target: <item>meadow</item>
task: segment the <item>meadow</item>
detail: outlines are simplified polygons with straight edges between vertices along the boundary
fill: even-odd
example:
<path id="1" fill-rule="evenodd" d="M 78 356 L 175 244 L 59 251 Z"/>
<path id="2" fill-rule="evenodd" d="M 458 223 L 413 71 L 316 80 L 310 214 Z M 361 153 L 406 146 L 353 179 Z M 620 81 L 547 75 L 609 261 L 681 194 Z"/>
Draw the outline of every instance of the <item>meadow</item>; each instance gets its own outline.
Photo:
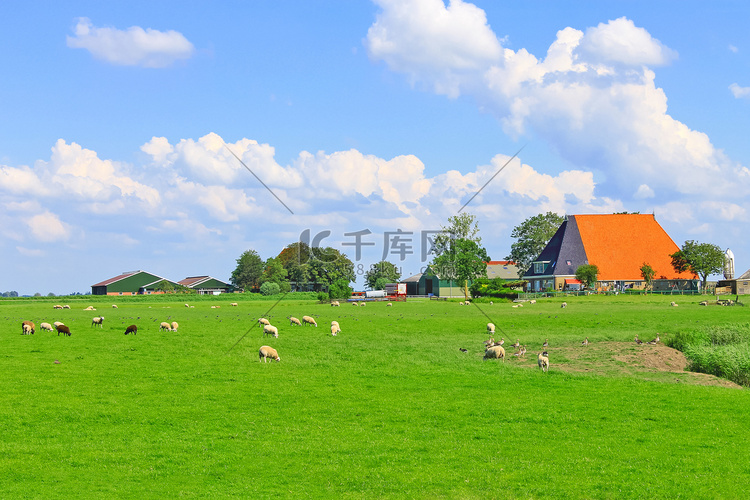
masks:
<path id="1" fill-rule="evenodd" d="M 91 297 L 0 300 L 1 367 L 0 388 L 0 498 L 428 498 L 465 499 L 516 498 L 739 498 L 750 480 L 750 465 L 745 455 L 750 439 L 750 391 L 708 375 L 684 372 L 667 346 L 636 346 L 633 337 L 649 340 L 659 333 L 664 344 L 702 329 L 748 324 L 750 307 L 698 307 L 701 297 L 568 297 L 568 308 L 560 309 L 561 299 L 544 299 L 514 310 L 507 301 L 461 306 L 455 301 L 412 300 L 387 307 L 382 303 L 334 308 L 311 300 L 251 301 L 232 295 L 224 297 Z M 510 355 L 505 363 L 482 360 L 487 321 L 497 324 L 496 339 L 519 340 L 530 349 L 524 360 Z M 266 316 L 280 329 L 279 339 L 263 338 L 256 318 Z M 63 321 L 72 331 L 71 338 L 38 329 L 41 322 Z M 261 344 L 277 348 L 282 362 L 260 363 L 257 357 Z M 537 369 L 535 355 L 549 338 L 550 372 Z M 289 326 L 289 316 L 314 315 L 319 328 Z M 21 320 L 35 321 L 37 334 L 21 336 Z M 178 321 L 178 332 L 159 332 L 160 321 Z M 328 327 L 335 318 L 343 331 L 333 338 Z M 105 316 L 103 328 L 90 326 L 94 315 Z M 137 336 L 123 334 L 129 324 L 139 325 Z M 662 355 L 659 370 L 644 360 Z M 70 303 L 71 310 L 53 310 L 54 303 Z M 591 346 L 579 345 L 588 336 Z"/>

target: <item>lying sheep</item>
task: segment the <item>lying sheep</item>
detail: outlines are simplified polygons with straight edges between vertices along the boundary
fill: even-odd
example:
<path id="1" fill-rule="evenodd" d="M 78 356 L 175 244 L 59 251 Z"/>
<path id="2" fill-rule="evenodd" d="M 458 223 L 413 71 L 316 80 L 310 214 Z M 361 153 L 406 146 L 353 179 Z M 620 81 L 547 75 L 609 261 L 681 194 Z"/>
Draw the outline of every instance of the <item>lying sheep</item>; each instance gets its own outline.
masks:
<path id="1" fill-rule="evenodd" d="M 103 323 L 104 317 L 102 316 L 98 317 L 94 317 L 92 320 L 92 326 L 97 325 L 103 328 Z"/>
<path id="2" fill-rule="evenodd" d="M 54 305 L 53 308 L 56 309 L 63 309 L 63 306 L 61 305 Z"/>
<path id="3" fill-rule="evenodd" d="M 672 301 L 670 304 L 670 306 L 674 307 L 678 307 L 678 304 Z"/>
<path id="4" fill-rule="evenodd" d="M 268 319 L 264 318 L 259 318 L 258 321 L 259 326 L 270 325 L 270 321 Z"/>
<path id="5" fill-rule="evenodd" d="M 339 307 L 340 305 L 341 304 L 337 301 L 332 301 L 331 304 L 332 307 Z"/>
<path id="6" fill-rule="evenodd" d="M 70 330 L 67 326 L 63 325 L 58 325 L 57 328 L 58 336 L 59 336 L 61 332 L 64 336 L 71 336 L 71 334 Z"/>
<path id="7" fill-rule="evenodd" d="M 172 328 L 171 328 L 173 332 L 177 332 L 178 326 L 179 326 L 177 322 L 172 322 L 171 325 Z"/>
<path id="8" fill-rule="evenodd" d="M 278 330 L 275 326 L 271 325 L 264 325 L 263 330 L 263 332 L 264 336 L 268 335 L 272 335 L 273 337 L 278 338 Z"/>
<path id="9" fill-rule="evenodd" d="M 565 308 L 567 307 L 567 303 L 566 302 L 562 302 L 564 303 L 561 303 L 561 308 Z"/>
<path id="10" fill-rule="evenodd" d="M 92 306 L 89 306 L 83 310 L 90 311 L 95 311 L 96 309 Z"/>
<path id="11" fill-rule="evenodd" d="M 708 304 L 708 302 L 707 301 L 703 301 L 698 304 L 701 306 L 707 306 Z"/>
<path id="12" fill-rule="evenodd" d="M 278 362 L 281 360 L 276 350 L 268 346 L 262 346 L 259 350 L 259 362 L 261 359 L 265 362 L 267 362 L 267 358 L 271 358 L 276 360 Z"/>
<path id="13" fill-rule="evenodd" d="M 530 304 L 534 304 L 537 302 L 535 301 L 537 300 L 533 299 L 529 301 Z"/>
<path id="14" fill-rule="evenodd" d="M 126 330 L 124 334 L 127 335 L 131 333 L 135 334 L 133 335 L 137 334 L 137 326 L 135 325 L 131 325 L 127 327 Z"/>
<path id="15" fill-rule="evenodd" d="M 489 335 L 493 335 L 495 332 L 496 327 L 495 327 L 494 323 L 490 323 L 492 322 L 488 323 L 487 324 L 486 328 Z"/>
<path id="16" fill-rule="evenodd" d="M 114 305 L 113 303 L 112 308 L 117 309 L 118 307 L 115 303 Z"/>
<path id="17" fill-rule="evenodd" d="M 293 325 L 301 326 L 301 322 L 298 318 L 290 316 L 290 326 Z"/>
<path id="18" fill-rule="evenodd" d="M 496 346 L 489 347 L 485 352 L 483 359 L 500 359 L 505 360 L 505 351 L 503 347 L 498 345 L 494 345 Z"/>
<path id="19" fill-rule="evenodd" d="M 54 331 L 53 326 L 48 323 L 45 322 L 40 324 L 40 329 L 50 331 Z"/>
<path id="20" fill-rule="evenodd" d="M 68 305 L 63 305 L 62 308 L 65 309 L 70 309 L 70 306 Z"/>
<path id="21" fill-rule="evenodd" d="M 538 365 L 541 369 L 542 367 L 543 372 L 547 372 L 549 367 L 549 361 L 546 350 L 545 352 L 541 353 L 538 354 Z"/>
<path id="22" fill-rule="evenodd" d="M 160 325 L 160 331 L 171 331 L 171 324 L 167 322 L 161 322 Z"/>
<path id="23" fill-rule="evenodd" d="M 302 321 L 303 324 L 308 324 L 313 325 L 316 327 L 318 326 L 314 318 L 313 318 L 309 316 L 303 316 Z"/>

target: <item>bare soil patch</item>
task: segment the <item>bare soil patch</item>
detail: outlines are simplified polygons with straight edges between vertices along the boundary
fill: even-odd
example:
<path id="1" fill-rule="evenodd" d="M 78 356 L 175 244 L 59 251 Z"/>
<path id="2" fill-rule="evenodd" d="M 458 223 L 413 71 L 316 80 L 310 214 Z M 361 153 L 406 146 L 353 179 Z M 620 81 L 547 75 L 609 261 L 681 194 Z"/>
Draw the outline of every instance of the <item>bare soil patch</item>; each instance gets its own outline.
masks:
<path id="1" fill-rule="evenodd" d="M 661 344 L 651 345 L 646 344 L 638 345 L 633 342 L 592 342 L 588 346 L 558 347 L 550 346 L 547 350 L 551 368 L 567 372 L 580 372 L 613 376 L 631 375 L 641 378 L 667 382 L 742 388 L 733 382 L 711 375 L 686 371 L 688 362 L 683 353 L 677 350 Z M 508 361 L 514 362 L 535 367 L 537 363 L 537 352 L 542 352 L 540 348 L 534 351 L 530 350 L 522 359 L 513 355 L 513 350 L 506 350 Z"/>

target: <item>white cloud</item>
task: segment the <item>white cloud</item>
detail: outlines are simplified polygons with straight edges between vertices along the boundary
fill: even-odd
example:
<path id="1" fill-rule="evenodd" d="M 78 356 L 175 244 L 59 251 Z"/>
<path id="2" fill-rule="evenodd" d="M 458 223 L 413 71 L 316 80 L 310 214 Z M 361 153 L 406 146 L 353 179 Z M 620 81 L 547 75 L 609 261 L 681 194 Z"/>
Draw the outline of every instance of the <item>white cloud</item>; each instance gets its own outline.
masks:
<path id="1" fill-rule="evenodd" d="M 636 192 L 633 197 L 636 199 L 644 199 L 653 198 L 655 195 L 654 191 L 646 184 L 641 184 L 638 188 Z"/>
<path id="2" fill-rule="evenodd" d="M 136 26 L 123 30 L 111 27 L 95 27 L 88 18 L 83 17 L 78 19 L 74 31 L 74 36 L 67 36 L 67 46 L 73 48 L 82 48 L 87 50 L 96 58 L 116 65 L 139 66 L 154 68 L 159 68 L 168 66 L 179 60 L 191 58 L 195 48 L 181 33 L 171 30 L 164 32 L 152 29 L 146 29 Z"/>
<path id="3" fill-rule="evenodd" d="M 30 249 L 20 246 L 16 246 L 16 250 L 22 255 L 30 257 L 43 257 L 45 254 L 45 252 L 39 249 Z"/>
<path id="4" fill-rule="evenodd" d="M 34 239 L 43 242 L 48 242 L 63 241 L 69 239 L 71 232 L 69 226 L 61 221 L 58 216 L 50 212 L 46 212 L 30 217 L 25 221 L 29 228 Z"/>
<path id="5" fill-rule="evenodd" d="M 467 34 L 468 43 L 453 38 L 450 53 L 462 54 L 461 59 L 446 57 L 432 49 L 444 43 L 445 31 L 424 29 L 424 19 L 452 17 L 451 5 L 472 12 L 472 23 L 453 21 L 455 25 L 467 28 L 483 40 L 498 40 L 480 9 L 463 2 L 452 2 L 447 9 L 441 1 L 406 0 L 398 2 L 378 2 L 382 9 L 368 34 L 368 48 L 373 59 L 385 61 L 392 70 L 406 74 L 410 80 L 433 86 L 436 92 L 474 97 L 481 107 L 499 118 L 506 133 L 515 136 L 532 134 L 544 140 L 567 161 L 583 170 L 596 169 L 606 174 L 603 186 L 617 198 L 631 198 L 644 183 L 667 199 L 688 195 L 714 196 L 731 190 L 738 197 L 750 194 L 750 181 L 729 182 L 725 179 L 735 178 L 736 165 L 714 147 L 707 135 L 669 116 L 665 92 L 655 84 L 656 75 L 651 67 L 668 64 L 678 55 L 641 27 L 624 17 L 583 30 L 568 27 L 559 31 L 543 60 L 522 48 L 516 51 L 501 47 L 500 57 Z"/>
<path id="6" fill-rule="evenodd" d="M 738 83 L 734 83 L 728 86 L 735 98 L 743 98 L 750 97 L 750 87 L 742 87 L 737 84 Z"/>
<path id="7" fill-rule="evenodd" d="M 730 51 L 734 53 L 738 53 L 739 49 L 735 46 L 731 44 L 728 47 Z"/>

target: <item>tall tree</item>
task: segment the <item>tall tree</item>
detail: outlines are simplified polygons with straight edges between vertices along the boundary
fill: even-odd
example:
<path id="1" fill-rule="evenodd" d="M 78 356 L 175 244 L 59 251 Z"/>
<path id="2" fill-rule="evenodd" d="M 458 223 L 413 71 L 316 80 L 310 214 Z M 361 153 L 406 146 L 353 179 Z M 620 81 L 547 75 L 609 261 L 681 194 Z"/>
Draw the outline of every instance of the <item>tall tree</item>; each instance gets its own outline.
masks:
<path id="1" fill-rule="evenodd" d="M 596 284 L 598 276 L 599 271 L 598 266 L 590 264 L 580 265 L 576 270 L 575 277 L 584 284 L 585 288 L 592 288 Z"/>
<path id="2" fill-rule="evenodd" d="M 689 271 L 701 277 L 701 288 L 705 293 L 708 275 L 719 274 L 723 271 L 725 263 L 725 253 L 716 245 L 708 243 L 702 243 L 692 240 L 687 240 L 678 252 L 671 254 L 672 265 L 676 272 L 680 272 Z"/>
<path id="3" fill-rule="evenodd" d="M 654 277 L 656 273 L 650 264 L 644 262 L 640 268 L 641 275 L 646 283 L 646 289 L 650 289 Z"/>
<path id="4" fill-rule="evenodd" d="M 255 250 L 246 250 L 237 260 L 237 265 L 231 276 L 230 281 L 235 287 L 247 290 L 259 287 L 259 281 L 264 269 L 264 265 L 263 261 Z"/>
<path id="5" fill-rule="evenodd" d="M 530 267 L 533 261 L 542 251 L 564 221 L 564 217 L 552 212 L 529 217 L 511 231 L 511 237 L 518 240 L 511 245 L 511 254 L 505 257 L 508 260 L 514 261 L 518 267 L 519 277 L 522 277 Z"/>
<path id="6" fill-rule="evenodd" d="M 282 264 L 280 258 L 270 258 L 266 261 L 264 270 L 260 280 L 261 287 L 266 282 L 276 283 L 279 287 L 280 291 L 283 293 L 289 292 L 291 288 L 289 281 L 287 278 L 288 272 Z"/>
<path id="7" fill-rule="evenodd" d="M 399 281 L 401 277 L 401 274 L 396 265 L 384 260 L 371 266 L 369 270 L 365 272 L 364 277 L 365 284 L 371 289 L 382 289 L 375 285 L 381 279 L 385 280 L 386 283 L 394 283 Z"/>
<path id="8" fill-rule="evenodd" d="M 479 230 L 475 215 L 463 213 L 449 218 L 449 226 L 441 228 L 442 232 L 436 236 L 433 251 L 437 256 L 433 259 L 431 266 L 442 279 L 455 280 L 463 283 L 464 293 L 467 300 L 469 295 L 468 286 L 468 281 L 481 277 L 486 277 L 486 269 L 487 263 L 490 259 L 485 249 L 480 246 L 481 239 L 478 235 Z"/>

